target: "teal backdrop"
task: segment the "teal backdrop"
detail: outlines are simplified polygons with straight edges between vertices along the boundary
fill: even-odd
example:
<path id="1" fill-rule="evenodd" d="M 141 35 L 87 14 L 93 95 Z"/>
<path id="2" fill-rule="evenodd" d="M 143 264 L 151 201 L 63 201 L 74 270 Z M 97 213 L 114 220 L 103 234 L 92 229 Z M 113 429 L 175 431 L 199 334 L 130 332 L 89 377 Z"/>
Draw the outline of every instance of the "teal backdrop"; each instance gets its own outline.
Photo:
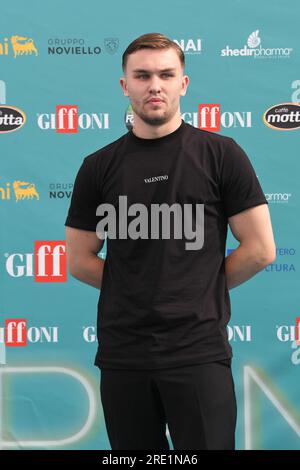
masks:
<path id="1" fill-rule="evenodd" d="M 298 1 L 205 1 L 187 0 L 109 2 L 90 0 L 83 2 L 53 0 L 49 2 L 15 0 L 1 4 L 0 27 L 0 210 L 1 215 L 0 248 L 1 289 L 0 304 L 0 447 L 4 449 L 110 449 L 104 421 L 99 391 L 100 371 L 93 365 L 97 346 L 95 332 L 98 291 L 77 281 L 65 272 L 65 222 L 75 176 L 84 157 L 126 133 L 131 114 L 126 114 L 129 103 L 120 86 L 122 52 L 133 39 L 147 32 L 161 32 L 180 43 L 186 55 L 186 72 L 190 78 L 188 92 L 181 102 L 182 118 L 187 122 L 234 138 L 248 154 L 269 202 L 277 248 L 276 260 L 248 282 L 230 291 L 232 312 L 228 333 L 234 356 L 233 368 L 238 404 L 237 449 L 300 449 L 300 346 L 297 340 L 297 320 L 300 316 L 299 242 L 300 238 L 299 150 L 300 58 L 299 27 L 300 5 Z M 226 253 L 239 245 L 229 232 Z M 273 106 L 275 115 L 273 127 L 264 115 Z M 214 116 L 220 116 L 220 126 L 214 127 Z M 290 110 L 290 102 L 295 104 L 293 118 Z M 287 121 L 292 123 L 289 130 L 282 125 Z M 101 256 L 105 257 L 105 245 Z"/>

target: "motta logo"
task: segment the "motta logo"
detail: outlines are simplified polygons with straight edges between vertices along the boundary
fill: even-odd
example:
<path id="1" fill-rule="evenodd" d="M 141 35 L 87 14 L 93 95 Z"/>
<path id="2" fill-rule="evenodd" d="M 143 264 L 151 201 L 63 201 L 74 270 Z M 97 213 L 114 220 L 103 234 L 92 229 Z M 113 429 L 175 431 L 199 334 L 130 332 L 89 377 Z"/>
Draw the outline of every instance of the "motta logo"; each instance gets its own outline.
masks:
<path id="1" fill-rule="evenodd" d="M 0 105 L 0 133 L 6 133 L 13 132 L 20 129 L 24 125 L 26 121 L 26 117 L 24 112 L 17 107 L 4 105 Z"/>
<path id="2" fill-rule="evenodd" d="M 38 56 L 38 51 L 34 43 L 34 39 L 23 36 L 15 35 L 10 37 L 10 42 L 8 38 L 4 38 L 3 42 L 0 43 L 0 56 L 9 56 L 12 48 L 14 58 L 20 56 L 27 55 L 33 55 Z"/>
<path id="3" fill-rule="evenodd" d="M 58 327 L 37 327 L 33 326 L 28 328 L 27 323 L 27 319 L 5 319 L 5 327 L 0 327 L 0 344 L 3 344 L 8 347 L 25 347 L 30 343 L 58 343 Z"/>
<path id="4" fill-rule="evenodd" d="M 65 241 L 35 241 L 34 246 L 34 253 L 19 253 L 5 254 L 6 260 L 6 270 L 10 277 L 33 277 L 34 275 L 35 282 L 47 282 L 54 283 L 67 281 L 66 243 Z"/>
<path id="5" fill-rule="evenodd" d="M 109 113 L 84 113 L 78 114 L 78 105 L 56 105 L 56 113 L 43 113 L 38 115 L 38 125 L 41 130 L 54 130 L 58 133 L 77 133 L 79 128 L 83 130 L 92 129 L 109 129 Z"/>
<path id="6" fill-rule="evenodd" d="M 35 199 L 39 200 L 39 194 L 36 188 L 34 183 L 27 182 L 18 180 L 15 180 L 12 184 L 16 202 L 20 201 L 18 200 L 31 199 L 29 200 Z M 8 181 L 4 186 L 0 187 L 0 200 L 11 200 L 11 185 Z"/>
<path id="7" fill-rule="evenodd" d="M 265 125 L 274 130 L 281 131 L 288 131 L 295 130 L 300 128 L 300 103 L 283 103 L 275 105 L 266 110 L 263 116 L 263 121 Z"/>

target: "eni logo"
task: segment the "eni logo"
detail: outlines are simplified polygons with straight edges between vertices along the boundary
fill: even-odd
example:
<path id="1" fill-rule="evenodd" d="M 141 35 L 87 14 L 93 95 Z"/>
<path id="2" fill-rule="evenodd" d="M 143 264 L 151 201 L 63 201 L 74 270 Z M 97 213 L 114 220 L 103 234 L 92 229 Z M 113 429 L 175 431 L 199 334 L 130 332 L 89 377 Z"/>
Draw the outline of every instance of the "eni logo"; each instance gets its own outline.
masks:
<path id="1" fill-rule="evenodd" d="M 11 42 L 11 46 L 14 54 L 14 58 L 20 55 L 31 55 L 33 54 L 38 55 L 38 51 L 36 47 L 32 38 L 21 36 L 15 35 L 10 38 Z M 1 44 L 0 42 L 0 56 L 3 55 L 9 56 L 9 47 L 8 38 L 4 38 L 4 42 Z"/>
<path id="2" fill-rule="evenodd" d="M 13 186 L 17 203 L 19 199 L 31 199 L 35 197 L 39 200 L 39 195 L 37 191 L 36 192 L 35 184 L 26 182 L 18 181 L 14 181 Z"/>

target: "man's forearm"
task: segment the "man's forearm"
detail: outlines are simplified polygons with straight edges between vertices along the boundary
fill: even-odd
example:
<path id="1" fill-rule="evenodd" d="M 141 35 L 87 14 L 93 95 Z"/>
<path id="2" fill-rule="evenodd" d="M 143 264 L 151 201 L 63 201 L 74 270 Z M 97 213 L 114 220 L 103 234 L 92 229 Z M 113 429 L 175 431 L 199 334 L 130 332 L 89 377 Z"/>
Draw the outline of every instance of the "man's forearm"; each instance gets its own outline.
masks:
<path id="1" fill-rule="evenodd" d="M 229 289 L 233 288 L 243 283 L 252 277 L 261 270 L 265 267 L 272 262 L 265 258 L 259 256 L 254 252 L 250 252 L 252 251 L 248 248 L 241 245 L 229 255 L 225 259 L 225 271 L 227 283 Z"/>
<path id="2" fill-rule="evenodd" d="M 87 257 L 82 262 L 78 261 L 70 270 L 71 275 L 80 281 L 99 289 L 101 288 L 102 282 L 103 273 L 105 261 L 96 255 Z"/>

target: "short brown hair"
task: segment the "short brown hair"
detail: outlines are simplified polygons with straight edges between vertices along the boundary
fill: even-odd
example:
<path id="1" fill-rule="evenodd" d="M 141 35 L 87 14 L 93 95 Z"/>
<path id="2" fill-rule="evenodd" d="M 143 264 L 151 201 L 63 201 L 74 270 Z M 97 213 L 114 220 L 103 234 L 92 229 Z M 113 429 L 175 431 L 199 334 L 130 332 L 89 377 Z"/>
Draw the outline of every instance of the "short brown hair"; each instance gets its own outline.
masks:
<path id="1" fill-rule="evenodd" d="M 123 71 L 125 71 L 128 55 L 129 55 L 141 49 L 164 49 L 173 48 L 178 54 L 183 70 L 185 66 L 185 59 L 184 54 L 182 50 L 179 45 L 164 35 L 160 33 L 147 33 L 137 38 L 132 42 L 129 45 L 124 52 L 122 58 L 122 65 Z"/>

